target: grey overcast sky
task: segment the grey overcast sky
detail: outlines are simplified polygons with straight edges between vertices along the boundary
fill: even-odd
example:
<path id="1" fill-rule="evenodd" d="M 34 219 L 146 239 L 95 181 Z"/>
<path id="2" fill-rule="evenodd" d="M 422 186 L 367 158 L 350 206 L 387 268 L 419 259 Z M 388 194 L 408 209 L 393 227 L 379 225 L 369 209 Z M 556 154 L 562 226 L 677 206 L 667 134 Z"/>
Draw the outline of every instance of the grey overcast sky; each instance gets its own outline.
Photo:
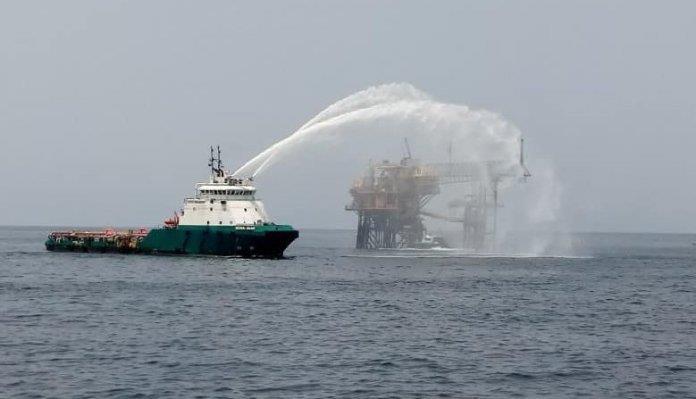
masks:
<path id="1" fill-rule="evenodd" d="M 563 188 L 563 217 L 574 231 L 696 232 L 696 43 L 696 2 L 656 1 L 299 1 L 0 1 L 0 225 L 155 225 L 177 208 L 196 182 L 207 178 L 207 145 L 220 144 L 232 169 L 293 130 L 333 101 L 376 83 L 406 81 L 442 100 L 498 111 L 519 127 L 527 139 L 529 161 L 552 162 Z M 311 159 L 292 170 L 306 182 L 310 176 L 326 194 L 318 197 L 316 187 L 293 187 L 281 165 L 258 182 L 273 218 L 303 227 L 353 227 L 353 218 L 341 209 L 349 182 L 336 181 Z"/>

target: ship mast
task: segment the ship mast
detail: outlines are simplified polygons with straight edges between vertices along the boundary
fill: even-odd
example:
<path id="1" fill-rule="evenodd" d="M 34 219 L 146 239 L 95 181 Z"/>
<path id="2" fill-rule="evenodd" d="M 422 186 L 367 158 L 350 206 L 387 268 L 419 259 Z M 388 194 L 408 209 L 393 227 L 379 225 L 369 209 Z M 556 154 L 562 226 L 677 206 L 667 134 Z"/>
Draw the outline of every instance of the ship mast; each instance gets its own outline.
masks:
<path id="1" fill-rule="evenodd" d="M 219 146 L 217 146 L 217 158 L 215 155 L 215 151 L 212 145 L 210 148 L 210 157 L 209 161 L 208 166 L 211 167 L 211 172 L 214 176 L 219 177 L 223 177 L 224 175 L 223 168 L 223 164 L 221 160 L 221 151 Z"/>
<path id="2" fill-rule="evenodd" d="M 210 156 L 208 166 L 211 167 L 211 174 L 215 175 L 215 163 L 214 165 L 215 160 L 214 151 L 212 145 L 210 148 Z"/>

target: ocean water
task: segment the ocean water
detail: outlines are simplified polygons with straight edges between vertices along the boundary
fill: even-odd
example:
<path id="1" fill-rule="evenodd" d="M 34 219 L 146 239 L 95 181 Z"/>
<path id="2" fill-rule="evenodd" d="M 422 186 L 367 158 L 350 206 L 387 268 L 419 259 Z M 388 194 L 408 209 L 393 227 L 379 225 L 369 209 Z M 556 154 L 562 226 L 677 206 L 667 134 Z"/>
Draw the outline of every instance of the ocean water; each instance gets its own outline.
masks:
<path id="1" fill-rule="evenodd" d="M 234 259 L 218 257 L 169 257 L 48 253 L 41 247 L 49 228 L 0 227 L 0 397 L 117 398 L 177 397 L 266 398 L 601 397 L 696 397 L 696 235 L 588 234 L 575 236 L 577 257 L 469 257 L 449 251 L 359 252 L 351 249 L 351 231 L 305 231 L 287 253 L 291 258 L 279 261 Z"/>

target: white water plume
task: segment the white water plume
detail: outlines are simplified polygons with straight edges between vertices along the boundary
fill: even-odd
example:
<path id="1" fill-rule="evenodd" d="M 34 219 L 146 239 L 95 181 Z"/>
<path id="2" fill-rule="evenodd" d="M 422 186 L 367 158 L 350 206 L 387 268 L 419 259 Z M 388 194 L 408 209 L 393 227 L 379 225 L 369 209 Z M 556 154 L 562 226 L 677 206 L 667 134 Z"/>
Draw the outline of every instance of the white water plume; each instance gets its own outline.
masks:
<path id="1" fill-rule="evenodd" d="M 371 87 L 336 102 L 315 116 L 292 134 L 269 147 L 234 172 L 236 176 L 257 176 L 274 163 L 300 146 L 342 135 L 390 135 L 399 140 L 404 137 L 424 139 L 419 142 L 419 154 L 426 154 L 428 150 L 441 150 L 449 146 L 456 148 L 458 161 L 484 161 L 493 160 L 508 162 L 512 166 L 517 164 L 519 157 L 519 142 L 521 134 L 517 128 L 497 114 L 486 110 L 475 110 L 463 105 L 439 102 L 427 94 L 406 83 L 393 83 Z"/>
<path id="2" fill-rule="evenodd" d="M 293 133 L 267 148 L 233 173 L 240 177 L 257 177 L 279 162 L 284 160 L 284 165 L 272 174 L 286 177 L 278 181 L 281 186 L 289 179 L 293 180 L 292 189 L 302 187 L 302 198 L 316 198 L 321 207 L 314 207 L 311 218 L 327 218 L 320 213 L 325 209 L 333 215 L 345 207 L 348 184 L 367 166 L 368 160 L 392 156 L 394 147 L 398 148 L 405 137 L 410 141 L 415 156 L 425 163 L 497 161 L 501 168 L 517 176 L 523 175 L 520 165 L 520 130 L 497 113 L 481 109 L 473 109 L 465 105 L 441 102 L 407 83 L 391 83 L 368 88 L 337 101 L 312 118 Z M 545 234 L 523 233 L 520 240 L 508 231 L 549 231 L 555 228 L 553 223 L 560 205 L 555 178 L 550 167 L 538 165 L 540 169 L 531 172 L 540 179 L 531 178 L 529 186 L 517 188 L 510 193 L 519 198 L 502 198 L 507 202 L 499 228 L 500 250 L 517 253 L 546 254 L 550 243 Z M 438 209 L 431 209 L 445 203 L 447 194 L 443 186 L 443 193 L 428 206 L 429 210 L 442 214 L 446 210 L 443 205 Z M 466 193 L 453 186 L 450 193 L 454 198 L 464 198 Z M 499 185 L 501 190 L 508 188 L 518 179 L 510 178 Z M 455 225 L 445 223 L 443 229 L 456 229 Z M 436 220 L 428 219 L 425 224 L 437 224 Z M 294 209 L 304 209 L 304 203 Z M 285 206 L 290 206 L 286 197 Z"/>

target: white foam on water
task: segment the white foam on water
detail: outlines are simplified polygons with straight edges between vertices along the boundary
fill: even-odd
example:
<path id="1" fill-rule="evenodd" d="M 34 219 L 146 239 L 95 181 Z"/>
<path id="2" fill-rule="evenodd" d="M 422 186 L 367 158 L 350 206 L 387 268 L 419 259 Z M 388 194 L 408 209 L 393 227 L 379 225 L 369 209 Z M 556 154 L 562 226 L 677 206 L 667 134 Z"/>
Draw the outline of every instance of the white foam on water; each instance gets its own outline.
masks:
<path id="1" fill-rule="evenodd" d="M 505 259 L 591 259 L 595 258 L 591 256 L 573 255 L 551 255 L 529 254 L 430 254 L 408 253 L 400 253 L 396 254 L 386 254 L 382 255 L 372 254 L 356 254 L 342 255 L 342 257 L 353 258 L 430 258 L 441 259 L 464 258 Z"/>

